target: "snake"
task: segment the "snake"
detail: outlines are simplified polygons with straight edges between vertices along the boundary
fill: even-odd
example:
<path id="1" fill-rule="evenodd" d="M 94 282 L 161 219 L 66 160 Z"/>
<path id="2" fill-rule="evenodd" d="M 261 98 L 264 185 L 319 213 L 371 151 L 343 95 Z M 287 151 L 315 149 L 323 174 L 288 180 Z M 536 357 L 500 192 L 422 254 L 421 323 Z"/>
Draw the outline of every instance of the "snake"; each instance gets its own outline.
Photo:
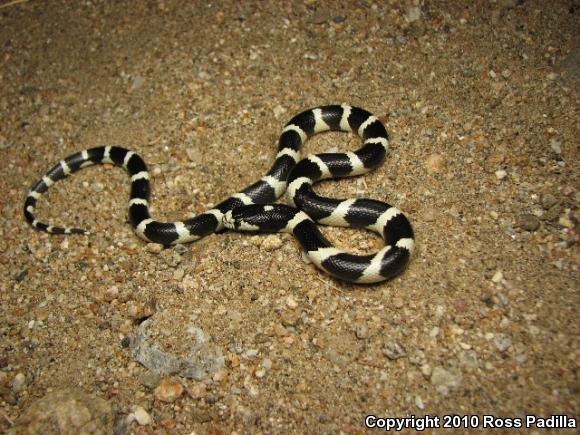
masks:
<path id="1" fill-rule="evenodd" d="M 151 178 L 144 160 L 135 152 L 119 146 L 101 146 L 80 151 L 65 158 L 55 165 L 29 190 L 24 203 L 24 217 L 34 229 L 53 234 L 90 234 L 86 229 L 53 225 L 36 220 L 35 213 L 37 201 L 56 182 L 86 167 L 99 164 L 111 164 L 125 169 L 131 181 L 128 215 L 130 223 L 137 235 L 146 241 L 168 246 L 196 241 L 210 234 L 231 230 L 265 233 L 285 232 L 292 234 L 301 246 L 309 262 L 328 274 L 340 280 L 360 284 L 376 283 L 390 279 L 403 272 L 410 260 L 415 246 L 413 229 L 409 221 L 399 209 L 382 201 L 362 198 L 340 199 L 322 197 L 314 191 L 313 185 L 322 180 L 361 175 L 374 170 L 384 162 L 389 148 L 389 134 L 381 121 L 369 112 L 360 108 L 342 104 L 312 108 L 295 115 L 284 127 L 278 141 L 278 150 L 273 164 L 265 176 L 206 211 L 182 221 L 163 222 L 153 219 L 149 210 Z M 380 235 L 386 245 L 372 255 L 355 255 L 335 247 L 322 233 L 318 224 L 343 227 L 364 228 Z M 301 148 L 310 136 L 327 131 L 354 132 L 364 143 L 356 151 L 312 154 L 301 159 Z M 275 203 L 286 191 L 289 205 Z"/>

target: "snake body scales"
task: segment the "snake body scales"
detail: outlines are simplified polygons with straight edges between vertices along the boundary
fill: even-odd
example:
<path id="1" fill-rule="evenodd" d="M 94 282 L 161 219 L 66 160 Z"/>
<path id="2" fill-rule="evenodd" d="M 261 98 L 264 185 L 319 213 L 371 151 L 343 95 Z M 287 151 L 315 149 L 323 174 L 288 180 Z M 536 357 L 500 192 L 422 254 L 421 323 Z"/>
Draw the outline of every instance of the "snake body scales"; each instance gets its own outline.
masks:
<path id="1" fill-rule="evenodd" d="M 133 151 L 115 146 L 103 146 L 84 150 L 67 157 L 52 168 L 30 189 L 24 204 L 24 217 L 34 228 L 53 234 L 87 234 L 87 230 L 49 225 L 38 221 L 34 214 L 37 201 L 54 183 L 85 167 L 97 164 L 112 164 L 124 168 L 132 180 L 129 207 L 129 220 L 139 237 L 147 241 L 168 245 L 191 242 L 226 228 L 242 231 L 291 233 L 298 240 L 310 261 L 323 271 L 342 280 L 357 283 L 373 283 L 392 278 L 404 270 L 413 252 L 414 238 L 412 227 L 400 210 L 383 202 L 369 199 L 336 199 L 320 197 L 313 190 L 312 185 L 321 180 L 359 175 L 369 172 L 383 163 L 388 149 L 388 134 L 383 124 L 367 110 L 345 105 L 331 105 L 306 110 L 290 120 L 281 134 L 274 164 L 264 177 L 205 212 L 187 220 L 176 222 L 162 222 L 152 219 L 149 211 L 150 177 L 145 161 Z M 385 240 L 385 246 L 374 255 L 354 255 L 335 248 L 323 235 L 315 223 L 333 226 L 364 228 L 378 233 Z M 311 135 L 330 130 L 356 133 L 364 144 L 355 152 L 314 154 L 300 160 L 300 148 Z M 292 206 L 273 204 L 286 190 Z"/>

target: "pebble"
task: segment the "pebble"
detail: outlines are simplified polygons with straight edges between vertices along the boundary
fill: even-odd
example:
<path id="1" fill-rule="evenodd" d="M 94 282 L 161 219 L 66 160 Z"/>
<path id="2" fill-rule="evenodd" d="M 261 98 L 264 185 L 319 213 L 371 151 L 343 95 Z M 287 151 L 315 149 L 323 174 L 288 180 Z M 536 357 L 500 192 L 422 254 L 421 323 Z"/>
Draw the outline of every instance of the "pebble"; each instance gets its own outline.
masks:
<path id="1" fill-rule="evenodd" d="M 419 396 L 415 396 L 415 404 L 419 409 L 423 410 L 425 407 L 424 403 L 421 397 Z"/>
<path id="2" fill-rule="evenodd" d="M 87 434 L 102 435 L 114 433 L 115 414 L 112 405 L 108 401 L 77 388 L 68 388 L 50 392 L 42 398 L 34 401 L 20 416 L 15 422 L 11 433 L 24 434 Z"/>
<path id="3" fill-rule="evenodd" d="M 298 304 L 294 297 L 290 295 L 290 296 L 287 297 L 285 302 L 287 307 L 293 309 L 297 308 L 298 306 Z"/>
<path id="4" fill-rule="evenodd" d="M 103 301 L 108 302 L 110 302 L 118 298 L 120 291 L 119 293 L 119 289 L 117 286 L 113 285 L 107 289 L 106 290 L 101 296 Z"/>
<path id="5" fill-rule="evenodd" d="M 391 341 L 386 344 L 382 351 L 385 356 L 391 360 L 395 360 L 406 356 L 407 354 L 405 349 L 402 345 L 395 341 Z"/>
<path id="6" fill-rule="evenodd" d="M 438 214 L 438 213 L 437 209 L 431 207 L 426 209 L 425 209 L 423 213 L 423 220 L 427 222 L 432 222 L 436 221 Z"/>
<path id="7" fill-rule="evenodd" d="M 227 370 L 223 369 L 221 369 L 216 372 L 215 373 L 212 378 L 215 382 L 220 382 L 228 378 L 228 374 Z"/>
<path id="8" fill-rule="evenodd" d="M 194 399 L 201 399 L 207 396 L 207 387 L 205 383 L 200 382 L 196 382 L 192 387 L 188 388 L 187 392 L 188 392 L 189 396 Z"/>
<path id="9" fill-rule="evenodd" d="M 173 278 L 176 281 L 182 281 L 185 275 L 185 270 L 181 268 L 178 268 L 174 271 Z"/>
<path id="10" fill-rule="evenodd" d="M 393 306 L 398 309 L 400 309 L 404 306 L 404 302 L 403 298 L 397 296 L 393 298 Z"/>
<path id="11" fill-rule="evenodd" d="M 160 256 L 168 266 L 173 267 L 177 267 L 177 265 L 181 263 L 182 259 L 181 255 L 173 249 L 166 249 L 161 252 Z"/>
<path id="12" fill-rule="evenodd" d="M 484 170 L 488 173 L 493 173 L 497 170 L 496 168 L 500 167 L 504 161 L 506 157 L 504 154 L 498 153 L 497 153 L 489 155 L 485 160 L 484 163 Z"/>
<path id="13" fill-rule="evenodd" d="M 275 108 L 274 106 L 273 112 L 276 119 L 281 119 L 279 118 L 287 112 L 287 111 L 288 110 L 283 107 L 284 106 L 278 105 Z"/>
<path id="14" fill-rule="evenodd" d="M 171 403 L 177 400 L 183 393 L 184 389 L 182 385 L 174 379 L 170 378 L 164 378 L 160 383 L 154 390 L 154 395 L 156 399 L 165 402 Z"/>
<path id="15" fill-rule="evenodd" d="M 158 254 L 163 251 L 164 247 L 162 244 L 152 243 L 147 243 L 146 248 L 146 249 L 148 252 Z"/>
<path id="16" fill-rule="evenodd" d="M 501 333 L 499 333 L 494 335 L 493 341 L 495 345 L 500 352 L 504 352 L 508 350 L 512 345 L 512 341 L 510 337 L 508 335 Z"/>
<path id="17" fill-rule="evenodd" d="M 366 339 L 368 336 L 368 328 L 366 325 L 362 324 L 356 324 L 355 327 L 355 334 L 358 339 Z"/>
<path id="18" fill-rule="evenodd" d="M 24 388 L 26 381 L 25 375 L 22 373 L 17 373 L 12 382 L 12 387 L 13 391 L 17 393 L 22 391 Z"/>
<path id="19" fill-rule="evenodd" d="M 540 220 L 534 215 L 529 213 L 519 214 L 515 226 L 524 230 L 532 232 L 537 230 L 540 226 Z"/>
<path id="20" fill-rule="evenodd" d="M 559 155 L 561 154 L 561 142 L 555 139 L 551 139 L 550 143 L 550 147 L 555 154 Z"/>
<path id="21" fill-rule="evenodd" d="M 428 174 L 432 174 L 440 172 L 443 168 L 445 164 L 445 160 L 443 155 L 435 153 L 428 156 L 425 162 L 426 169 Z"/>
<path id="22" fill-rule="evenodd" d="M 186 149 L 186 154 L 188 158 L 192 163 L 197 164 L 202 164 L 203 162 L 203 154 L 198 148 L 188 147 Z"/>
<path id="23" fill-rule="evenodd" d="M 406 18 L 408 22 L 413 22 L 418 21 L 421 17 L 421 8 L 418 6 L 412 6 L 407 9 Z"/>
<path id="24" fill-rule="evenodd" d="M 155 388 L 159 385 L 161 380 L 161 376 L 153 371 L 148 370 L 144 373 L 138 376 L 139 381 L 145 386 L 151 389 Z"/>
<path id="25" fill-rule="evenodd" d="M 546 221 L 554 221 L 558 219 L 563 210 L 561 205 L 557 204 L 553 206 L 543 214 L 541 215 L 540 219 Z"/>
<path id="26" fill-rule="evenodd" d="M 455 389 L 460 385 L 462 379 L 461 375 L 457 373 L 453 373 L 441 367 L 434 367 L 431 377 L 431 382 L 433 386 L 435 386 L 436 391 L 443 395 L 443 396 L 447 396 L 450 390 Z"/>
<path id="27" fill-rule="evenodd" d="M 131 90 L 136 90 L 142 87 L 145 82 L 145 78 L 139 75 L 134 77 L 131 88 L 133 89 Z"/>
<path id="28" fill-rule="evenodd" d="M 262 248 L 266 250 L 267 251 L 273 251 L 279 249 L 282 245 L 282 240 L 279 236 L 275 234 L 271 234 L 264 238 L 263 242 L 261 244 Z"/>
<path id="29" fill-rule="evenodd" d="M 507 172 L 504 170 L 503 169 L 495 171 L 495 175 L 497 179 L 502 180 L 507 177 Z"/>
<path id="30" fill-rule="evenodd" d="M 497 270 L 491 279 L 492 282 L 496 283 L 500 283 L 503 279 L 503 273 L 501 270 Z"/>
<path id="31" fill-rule="evenodd" d="M 544 209 L 547 210 L 551 209 L 554 205 L 556 205 L 558 201 L 556 197 L 553 195 L 549 193 L 542 195 L 541 200 L 541 204 Z"/>
<path id="32" fill-rule="evenodd" d="M 569 218 L 566 216 L 561 216 L 558 220 L 558 224 L 563 226 L 564 227 L 569 229 L 573 229 L 575 227 L 575 223 Z"/>
<path id="33" fill-rule="evenodd" d="M 149 425 L 153 422 L 152 418 L 148 412 L 142 407 L 138 405 L 132 406 L 132 412 L 127 417 L 127 423 L 129 424 L 133 421 L 137 421 L 138 424 L 142 426 Z"/>

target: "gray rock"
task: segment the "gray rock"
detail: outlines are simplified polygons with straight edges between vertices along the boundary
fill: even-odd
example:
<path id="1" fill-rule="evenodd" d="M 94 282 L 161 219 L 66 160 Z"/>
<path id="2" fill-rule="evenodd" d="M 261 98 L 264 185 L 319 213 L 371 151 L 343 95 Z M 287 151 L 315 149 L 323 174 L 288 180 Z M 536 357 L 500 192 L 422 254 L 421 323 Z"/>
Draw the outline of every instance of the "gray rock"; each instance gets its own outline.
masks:
<path id="1" fill-rule="evenodd" d="M 225 361 L 221 350 L 210 343 L 201 329 L 195 327 L 191 327 L 193 337 L 191 349 L 186 358 L 181 358 L 160 349 L 157 344 L 148 342 L 149 335 L 147 331 L 153 318 L 142 322 L 130 345 L 132 356 L 146 368 L 162 376 L 176 374 L 188 378 L 193 378 L 200 381 L 208 378 L 224 367 Z"/>
<path id="2" fill-rule="evenodd" d="M 53 391 L 42 398 L 37 400 L 30 405 L 18 419 L 8 433 L 12 435 L 33 434 L 45 434 L 74 435 L 83 434 L 108 435 L 114 432 L 115 415 L 109 402 L 97 396 L 89 394 L 78 388 L 72 388 Z"/>
<path id="3" fill-rule="evenodd" d="M 431 378 L 431 382 L 435 387 L 438 392 L 444 396 L 447 396 L 451 390 L 456 389 L 461 384 L 462 378 L 461 374 L 457 372 L 447 370 L 441 367 L 435 367 L 432 372 Z"/>
<path id="4" fill-rule="evenodd" d="M 521 228 L 527 231 L 536 231 L 540 226 L 540 220 L 534 214 L 525 213 L 518 216 L 515 227 Z"/>

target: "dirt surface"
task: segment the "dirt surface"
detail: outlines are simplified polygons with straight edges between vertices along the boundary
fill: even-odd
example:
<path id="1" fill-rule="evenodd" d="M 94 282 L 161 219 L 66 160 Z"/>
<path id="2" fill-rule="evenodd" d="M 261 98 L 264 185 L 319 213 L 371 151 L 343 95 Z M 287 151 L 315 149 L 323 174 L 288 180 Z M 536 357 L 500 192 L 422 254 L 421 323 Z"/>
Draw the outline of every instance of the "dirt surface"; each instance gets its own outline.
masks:
<path id="1" fill-rule="evenodd" d="M 578 169 L 579 12 L 578 1 L 421 1 L 185 2 L 179 0 L 0 2 L 0 359 L 0 432 L 20 427 L 19 417 L 49 393 L 72 387 L 107 401 L 113 408 L 117 433 L 361 433 L 368 414 L 387 417 L 487 414 L 515 418 L 556 415 L 579 416 Z M 84 148 L 113 144 L 139 151 L 152 169 L 154 217 L 174 221 L 204 210 L 262 176 L 271 165 L 282 126 L 296 113 L 318 105 L 344 102 L 366 108 L 385 122 L 393 138 L 385 165 L 362 178 L 321 183 L 319 193 L 341 198 L 360 196 L 386 201 L 404 210 L 414 225 L 418 249 L 407 271 L 393 281 L 373 286 L 348 285 L 333 280 L 302 260 L 297 242 L 289 235 L 264 236 L 229 233 L 214 235 L 192 244 L 165 250 L 137 239 L 126 219 L 129 183 L 122 169 L 91 167 L 56 185 L 39 201 L 38 218 L 91 229 L 91 236 L 48 236 L 27 226 L 21 212 L 28 188 L 61 158 Z M 159 374 L 136 359 L 134 345 L 139 324 L 151 318 L 149 339 L 162 352 L 186 359 L 191 348 L 209 346 L 217 362 L 196 378 L 179 373 Z M 362 231 L 327 228 L 323 230 L 337 245 L 358 252 L 371 252 L 382 245 L 377 237 Z M 347 134 L 333 133 L 315 137 L 306 144 L 306 152 L 357 149 L 360 140 Z"/>

